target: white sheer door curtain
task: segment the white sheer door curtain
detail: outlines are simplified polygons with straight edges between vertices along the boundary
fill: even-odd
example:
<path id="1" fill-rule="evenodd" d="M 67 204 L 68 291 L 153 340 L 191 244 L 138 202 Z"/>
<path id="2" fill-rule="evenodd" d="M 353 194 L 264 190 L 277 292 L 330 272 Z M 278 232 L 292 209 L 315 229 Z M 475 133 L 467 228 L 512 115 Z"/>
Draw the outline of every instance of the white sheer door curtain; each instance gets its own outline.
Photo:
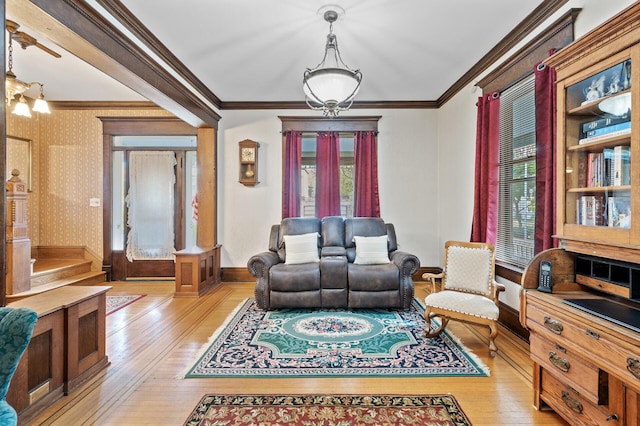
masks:
<path id="1" fill-rule="evenodd" d="M 135 260 L 169 260 L 174 259 L 175 246 L 174 237 L 174 188 L 176 180 L 175 172 L 176 156 L 174 152 L 162 151 L 132 151 L 129 158 L 129 191 L 126 198 L 126 202 L 128 210 L 127 225 L 129 229 L 127 240 L 126 257 L 131 262 Z"/>

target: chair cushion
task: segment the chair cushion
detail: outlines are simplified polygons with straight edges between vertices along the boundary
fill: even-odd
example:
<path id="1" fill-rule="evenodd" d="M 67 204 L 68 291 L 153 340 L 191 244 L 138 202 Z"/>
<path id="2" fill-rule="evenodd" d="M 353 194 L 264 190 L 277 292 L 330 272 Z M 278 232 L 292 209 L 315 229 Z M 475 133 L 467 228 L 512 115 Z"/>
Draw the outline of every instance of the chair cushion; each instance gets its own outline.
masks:
<path id="1" fill-rule="evenodd" d="M 287 235 L 283 236 L 285 248 L 285 264 L 290 265 L 319 262 L 318 245 L 319 234 L 317 232 L 300 235 Z"/>
<path id="2" fill-rule="evenodd" d="M 352 237 L 356 245 L 356 257 L 353 263 L 364 265 L 385 264 L 390 262 L 388 254 L 388 247 L 387 245 L 388 239 L 387 235 L 372 237 L 356 236 Z"/>
<path id="3" fill-rule="evenodd" d="M 479 295 L 454 291 L 443 290 L 439 292 L 428 295 L 425 299 L 425 305 L 464 314 L 467 314 L 482 318 L 493 320 L 497 320 L 499 315 L 499 309 L 492 299 Z"/>
<path id="4" fill-rule="evenodd" d="M 491 295 L 491 284 L 493 279 L 491 266 L 492 254 L 489 249 L 454 246 L 449 246 L 447 252 L 447 263 L 445 266 L 445 289 L 463 291 L 487 295 Z"/>

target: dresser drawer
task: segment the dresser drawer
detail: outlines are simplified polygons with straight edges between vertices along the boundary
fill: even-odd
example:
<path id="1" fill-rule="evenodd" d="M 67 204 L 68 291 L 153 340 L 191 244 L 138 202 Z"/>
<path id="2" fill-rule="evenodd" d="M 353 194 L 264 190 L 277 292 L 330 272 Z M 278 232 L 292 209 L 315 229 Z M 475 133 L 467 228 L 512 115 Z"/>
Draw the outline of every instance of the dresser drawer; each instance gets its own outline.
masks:
<path id="1" fill-rule="evenodd" d="M 610 426 L 623 424 L 617 419 L 622 418 L 621 413 L 610 413 L 606 405 L 599 406 L 594 404 L 574 389 L 560 381 L 543 369 L 541 373 L 541 398 L 552 408 L 566 419 L 571 419 L 572 424 L 577 425 L 605 425 Z"/>
<path id="2" fill-rule="evenodd" d="M 544 306 L 530 304 L 527 308 L 527 325 L 534 333 L 538 333 L 546 339 L 567 348 L 573 348 L 575 352 L 582 352 L 582 358 L 592 360 L 593 364 L 618 376 L 636 391 L 640 391 L 640 352 L 637 347 L 626 341 L 615 337 L 599 323 L 588 319 L 591 315 L 585 314 L 581 317 L 574 316 L 570 312 L 578 310 L 567 306 L 565 310 L 555 310 L 551 313 L 546 311 Z"/>
<path id="3" fill-rule="evenodd" d="M 541 337 L 534 333 L 530 334 L 530 350 L 532 359 L 562 382 L 570 386 L 576 390 L 585 398 L 596 404 L 601 403 L 606 403 L 607 393 L 607 374 L 591 364 L 576 355 L 572 350 L 551 342 Z"/>

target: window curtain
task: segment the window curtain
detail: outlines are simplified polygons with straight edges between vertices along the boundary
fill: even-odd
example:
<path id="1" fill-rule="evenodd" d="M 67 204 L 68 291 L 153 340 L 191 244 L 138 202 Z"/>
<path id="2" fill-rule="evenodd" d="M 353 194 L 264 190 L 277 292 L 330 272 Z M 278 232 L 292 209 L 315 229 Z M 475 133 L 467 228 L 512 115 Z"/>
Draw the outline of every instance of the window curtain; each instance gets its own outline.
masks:
<path id="1" fill-rule="evenodd" d="M 340 209 L 340 153 L 339 136 L 338 132 L 322 132 L 318 134 L 316 141 L 316 192 L 315 205 L 316 217 L 321 218 L 328 216 L 338 216 L 341 214 Z"/>
<path id="2" fill-rule="evenodd" d="M 298 131 L 287 131 L 285 139 L 285 149 L 284 180 L 283 197 L 282 218 L 300 217 L 300 175 L 302 159 L 302 133 Z"/>
<path id="3" fill-rule="evenodd" d="M 555 230 L 556 209 L 555 194 L 556 183 L 555 179 L 556 149 L 555 137 L 556 133 L 556 107 L 555 70 L 541 63 L 536 66 L 535 73 L 536 149 L 536 210 L 534 240 L 534 254 L 547 249 L 552 248 L 557 244 L 552 237 Z"/>
<path id="4" fill-rule="evenodd" d="M 498 91 L 481 96 L 478 101 L 476 141 L 475 174 L 474 206 L 471 238 L 471 242 L 487 242 L 495 245 L 497 236 L 499 189 L 499 115 L 500 99 Z"/>
<path id="5" fill-rule="evenodd" d="M 174 152 L 160 151 L 136 151 L 130 153 L 129 162 L 129 177 L 130 183 L 129 192 L 126 198 L 128 213 L 127 225 L 130 228 L 127 239 L 126 257 L 130 262 L 136 260 L 166 260 L 173 259 L 175 250 L 174 237 L 174 188 L 176 180 L 175 173 L 176 158 Z"/>
<path id="6" fill-rule="evenodd" d="M 377 151 L 377 132 L 369 131 L 357 131 L 355 134 L 354 157 L 355 169 L 355 187 L 354 216 L 359 217 L 380 217 L 378 182 Z"/>

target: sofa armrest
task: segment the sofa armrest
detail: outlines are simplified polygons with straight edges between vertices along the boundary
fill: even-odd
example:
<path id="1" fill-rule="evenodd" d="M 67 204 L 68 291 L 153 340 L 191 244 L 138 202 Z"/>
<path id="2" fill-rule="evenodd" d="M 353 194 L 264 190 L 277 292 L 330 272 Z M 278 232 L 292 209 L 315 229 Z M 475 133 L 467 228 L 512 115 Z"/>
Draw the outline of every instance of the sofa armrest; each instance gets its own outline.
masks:
<path id="1" fill-rule="evenodd" d="M 418 258 L 414 255 L 405 252 L 399 251 L 395 251 L 390 254 L 390 258 L 391 262 L 395 264 L 399 269 L 401 273 L 401 276 L 411 276 L 418 271 L 420 266 L 420 262 Z"/>
<path id="2" fill-rule="evenodd" d="M 255 277 L 266 277 L 270 268 L 274 265 L 280 263 L 280 260 L 277 253 L 270 251 L 266 251 L 255 255 L 250 258 L 247 264 L 247 267 L 250 273 Z"/>

